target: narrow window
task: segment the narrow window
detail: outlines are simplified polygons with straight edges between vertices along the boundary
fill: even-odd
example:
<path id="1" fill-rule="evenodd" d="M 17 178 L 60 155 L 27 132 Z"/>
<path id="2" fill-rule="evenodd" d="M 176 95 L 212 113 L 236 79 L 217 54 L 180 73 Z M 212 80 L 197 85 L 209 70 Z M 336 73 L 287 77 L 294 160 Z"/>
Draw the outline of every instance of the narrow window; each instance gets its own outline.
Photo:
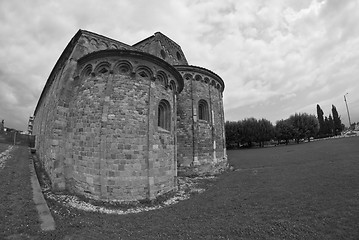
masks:
<path id="1" fill-rule="evenodd" d="M 209 121 L 209 112 L 208 105 L 207 101 L 206 101 L 202 99 L 198 102 L 198 118 L 201 120 Z"/>
<path id="2" fill-rule="evenodd" d="M 158 107 L 158 126 L 166 130 L 170 131 L 171 113 L 171 108 L 169 102 L 166 100 L 162 99 L 159 104 Z"/>

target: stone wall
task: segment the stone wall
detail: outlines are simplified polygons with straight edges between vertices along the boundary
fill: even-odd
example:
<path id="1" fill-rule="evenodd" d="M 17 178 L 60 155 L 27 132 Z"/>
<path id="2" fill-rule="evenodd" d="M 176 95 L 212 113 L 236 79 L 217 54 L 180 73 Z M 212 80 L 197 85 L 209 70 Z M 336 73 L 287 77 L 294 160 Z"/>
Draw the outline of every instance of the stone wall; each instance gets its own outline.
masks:
<path id="1" fill-rule="evenodd" d="M 226 163 L 224 136 L 224 121 L 222 95 L 224 84 L 220 77 L 207 69 L 187 65 L 187 61 L 179 45 L 160 33 L 132 46 L 108 38 L 100 35 L 80 30 L 68 44 L 51 73 L 42 93 L 34 114 L 33 133 L 36 137 L 36 150 L 52 182 L 53 190 L 68 190 L 94 198 L 110 200 L 131 201 L 141 199 L 151 199 L 176 188 L 177 166 L 181 169 L 188 167 L 209 172 L 220 163 Z M 199 101 L 206 103 L 206 118 L 199 119 Z M 165 106 L 167 123 L 163 125 L 163 119 L 158 116 L 164 113 L 159 106 Z M 174 66 L 170 64 L 183 64 Z"/>
<path id="2" fill-rule="evenodd" d="M 196 172 L 212 173 L 218 164 L 222 165 L 226 163 L 226 156 L 224 138 L 224 121 L 222 95 L 224 85 L 221 79 L 216 75 L 210 71 L 202 68 L 191 66 L 186 66 L 175 66 L 179 70 L 185 82 L 183 92 L 179 95 L 178 104 L 178 128 L 177 132 L 178 142 L 178 163 L 181 173 L 186 174 L 196 174 Z M 206 107 L 205 116 L 200 116 L 199 103 L 200 101 L 205 103 Z M 193 171 L 188 168 L 195 168 Z"/>
<path id="3" fill-rule="evenodd" d="M 135 47 L 140 50 L 148 53 L 164 60 L 172 65 L 187 65 L 188 63 L 184 54 L 179 45 L 158 31 L 154 35 L 133 45 Z"/>
<path id="4" fill-rule="evenodd" d="M 158 103 L 164 99 L 170 103 L 172 111 L 175 110 L 174 91 L 164 85 L 156 76 L 153 70 L 165 72 L 166 70 L 149 62 L 124 56 L 124 57 L 106 58 L 106 62 L 96 62 L 104 59 L 87 62 L 84 68 L 85 73 L 81 73 L 74 100 L 70 106 L 71 112 L 70 118 L 68 156 L 69 161 L 73 160 L 73 175 L 75 191 L 101 197 L 103 199 L 131 201 L 136 199 L 153 198 L 162 193 L 170 191 L 176 187 L 174 178 L 176 174 L 175 167 L 175 128 L 176 124 L 173 112 L 170 130 L 160 129 L 157 125 Z M 90 66 L 95 69 L 95 73 L 86 74 L 86 69 Z M 109 70 L 101 75 L 101 64 Z M 166 72 L 167 82 L 171 82 L 172 76 Z M 145 72 L 147 76 L 140 76 Z"/>
<path id="5" fill-rule="evenodd" d="M 151 199 L 162 193 L 167 192 L 175 188 L 176 164 L 176 136 L 175 132 L 176 126 L 175 110 L 177 89 L 183 88 L 177 82 L 183 78 L 168 64 L 158 60 L 165 68 L 147 60 L 142 59 L 140 53 L 129 52 L 135 56 L 130 57 L 128 51 L 110 52 L 110 57 L 100 51 L 94 52 L 97 57 L 86 62 L 82 61 L 80 65 L 71 57 L 84 55 L 92 50 L 84 46 L 90 41 L 84 40 L 75 46 L 69 61 L 64 64 L 63 70 L 58 72 L 38 106 L 34 122 L 34 133 L 37 137 L 36 142 L 37 151 L 52 181 L 54 190 L 62 190 L 67 189 L 93 198 L 115 200 L 130 201 L 147 198 Z M 157 125 L 158 103 L 162 100 L 169 102 L 172 111 L 170 129 L 160 129 Z M 173 76 L 166 67 L 176 72 L 178 76 Z M 150 57 L 145 55 L 145 59 Z"/>
<path id="6" fill-rule="evenodd" d="M 69 105 L 73 95 L 72 91 L 74 79 L 73 77 L 77 66 L 77 60 L 88 53 L 102 49 L 106 46 L 109 48 L 127 48 L 131 49 L 131 47 L 122 43 L 99 35 L 80 30 L 70 42 L 63 52 L 51 73 L 38 102 L 34 115 L 33 135 L 36 135 L 36 148 L 42 162 L 52 181 L 52 186 L 54 190 L 64 190 L 66 183 L 65 179 L 70 169 L 71 162 L 66 162 L 65 158 L 66 152 L 65 147 L 66 143 L 64 136 L 67 131 L 67 119 L 69 112 Z"/>

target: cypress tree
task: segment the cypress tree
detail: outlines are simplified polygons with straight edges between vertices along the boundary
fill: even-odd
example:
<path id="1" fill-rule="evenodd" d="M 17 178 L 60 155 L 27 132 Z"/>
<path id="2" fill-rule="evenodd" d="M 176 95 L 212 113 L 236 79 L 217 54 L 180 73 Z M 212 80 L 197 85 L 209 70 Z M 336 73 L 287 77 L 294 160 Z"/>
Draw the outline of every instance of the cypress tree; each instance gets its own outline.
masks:
<path id="1" fill-rule="evenodd" d="M 324 114 L 322 110 L 319 105 L 318 103 L 317 106 L 317 115 L 319 123 L 319 135 L 321 136 L 326 133 L 326 128 L 324 118 L 323 116 Z"/>
<path id="2" fill-rule="evenodd" d="M 343 130 L 342 127 L 342 123 L 337 111 L 336 107 L 333 104 L 332 106 L 332 110 L 334 126 L 334 133 L 335 135 L 339 135 L 342 130 Z"/>
<path id="3" fill-rule="evenodd" d="M 333 119 L 331 115 L 329 115 L 328 122 L 328 134 L 329 132 L 330 136 L 333 136 L 334 130 L 334 123 Z"/>

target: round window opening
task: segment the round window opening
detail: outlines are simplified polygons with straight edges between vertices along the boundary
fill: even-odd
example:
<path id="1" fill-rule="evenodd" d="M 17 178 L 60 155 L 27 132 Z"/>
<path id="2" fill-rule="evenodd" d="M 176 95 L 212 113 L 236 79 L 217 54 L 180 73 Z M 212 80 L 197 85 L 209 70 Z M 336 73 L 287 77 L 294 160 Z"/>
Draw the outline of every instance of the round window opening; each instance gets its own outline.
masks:
<path id="1" fill-rule="evenodd" d="M 177 59 L 180 60 L 182 59 L 181 55 L 178 51 L 176 54 L 177 55 Z"/>
<path id="2" fill-rule="evenodd" d="M 166 58 L 166 54 L 164 50 L 161 50 L 160 53 L 162 58 L 165 59 Z"/>

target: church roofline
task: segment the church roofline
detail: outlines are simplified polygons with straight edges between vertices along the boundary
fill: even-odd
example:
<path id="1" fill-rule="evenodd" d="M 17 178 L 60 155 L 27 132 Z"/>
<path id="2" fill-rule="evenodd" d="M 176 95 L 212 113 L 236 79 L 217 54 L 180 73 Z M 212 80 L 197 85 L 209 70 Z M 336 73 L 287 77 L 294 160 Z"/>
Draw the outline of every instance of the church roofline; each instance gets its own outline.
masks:
<path id="1" fill-rule="evenodd" d="M 81 32 L 86 34 L 89 35 L 97 37 L 110 41 L 125 45 L 130 48 L 134 48 L 130 45 L 117 40 L 107 37 L 103 35 L 98 34 L 87 30 L 80 30 L 82 29 L 78 30 L 81 31 Z"/>
<path id="2" fill-rule="evenodd" d="M 142 43 L 147 41 L 150 40 L 150 39 L 155 37 L 155 35 L 151 35 L 153 36 L 150 36 L 132 45 L 132 47 L 136 47 L 136 46 L 141 44 Z"/>
<path id="3" fill-rule="evenodd" d="M 148 37 L 132 45 L 133 47 L 137 47 L 135 46 L 142 44 L 140 43 L 146 42 L 151 39 L 156 37 L 156 35 L 160 35 L 170 41 L 179 48 L 181 48 L 179 44 L 178 44 L 170 38 L 164 34 L 160 32 L 156 32 L 155 34 L 154 32 L 154 35 Z"/>
<path id="4" fill-rule="evenodd" d="M 52 70 L 46 82 L 35 109 L 34 113 L 34 117 L 41 103 L 52 83 L 53 82 L 58 69 L 60 69 L 63 65 L 68 59 L 72 53 L 74 48 L 78 42 L 81 36 L 86 35 L 88 35 L 104 39 L 118 43 L 125 45 L 130 48 L 134 48 L 132 46 L 116 40 L 107 37 L 90 31 L 79 29 L 69 42 L 60 56 Z"/>
<path id="5" fill-rule="evenodd" d="M 54 80 L 57 70 L 61 68 L 66 61 L 70 56 L 79 39 L 83 33 L 84 31 L 80 29 L 78 31 L 69 42 L 60 56 L 52 70 L 46 82 L 44 87 L 34 111 L 34 116 L 35 116 L 40 105 L 48 90 L 52 84 Z"/>
<path id="6" fill-rule="evenodd" d="M 191 71 L 199 73 L 208 75 L 210 76 L 219 82 L 222 88 L 221 87 L 223 93 L 225 86 L 225 84 L 223 80 L 220 76 L 208 69 L 202 67 L 190 65 L 174 65 L 175 68 L 179 71 Z"/>

